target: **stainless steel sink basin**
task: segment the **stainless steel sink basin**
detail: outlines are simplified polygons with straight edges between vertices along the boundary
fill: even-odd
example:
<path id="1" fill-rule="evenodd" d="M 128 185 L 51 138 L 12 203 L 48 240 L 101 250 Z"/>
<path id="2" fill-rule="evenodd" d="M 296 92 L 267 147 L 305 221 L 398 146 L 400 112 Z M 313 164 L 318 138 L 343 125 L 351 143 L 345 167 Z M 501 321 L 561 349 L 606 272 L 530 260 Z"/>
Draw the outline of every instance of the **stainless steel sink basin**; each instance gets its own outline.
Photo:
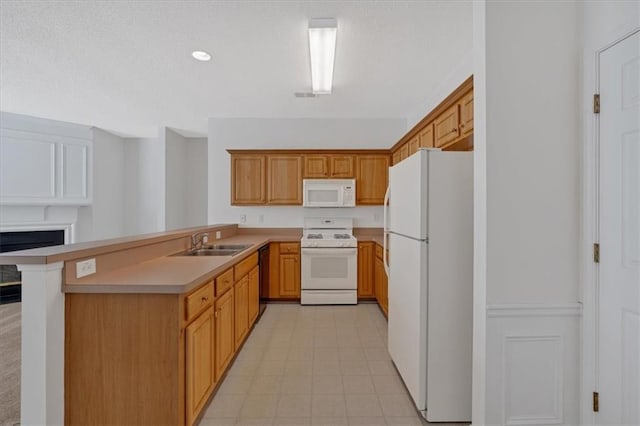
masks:
<path id="1" fill-rule="evenodd" d="M 182 252 L 171 255 L 173 256 L 232 256 L 252 246 L 249 244 L 246 245 L 232 244 L 220 244 L 216 245 L 209 245 L 199 249 L 189 250 Z"/>
<path id="2" fill-rule="evenodd" d="M 177 253 L 172 256 L 232 256 L 242 251 L 241 249 L 197 249 L 195 250 L 190 250 L 183 252 Z"/>
<path id="3" fill-rule="evenodd" d="M 248 248 L 252 246 L 249 244 L 216 244 L 214 245 L 208 245 L 203 247 L 203 249 L 224 250 L 240 250 L 240 251 Z"/>

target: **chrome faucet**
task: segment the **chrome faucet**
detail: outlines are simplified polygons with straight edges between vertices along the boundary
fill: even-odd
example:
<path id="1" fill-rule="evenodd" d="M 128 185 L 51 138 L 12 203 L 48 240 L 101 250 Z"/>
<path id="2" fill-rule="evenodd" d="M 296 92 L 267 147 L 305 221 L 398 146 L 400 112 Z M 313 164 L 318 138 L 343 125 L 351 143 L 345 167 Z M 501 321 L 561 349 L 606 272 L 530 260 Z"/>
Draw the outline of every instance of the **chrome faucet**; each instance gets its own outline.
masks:
<path id="1" fill-rule="evenodd" d="M 201 249 L 208 241 L 208 232 L 204 231 L 201 232 L 199 232 L 192 234 L 191 239 L 191 249 L 194 250 L 198 248 L 198 243 Z"/>

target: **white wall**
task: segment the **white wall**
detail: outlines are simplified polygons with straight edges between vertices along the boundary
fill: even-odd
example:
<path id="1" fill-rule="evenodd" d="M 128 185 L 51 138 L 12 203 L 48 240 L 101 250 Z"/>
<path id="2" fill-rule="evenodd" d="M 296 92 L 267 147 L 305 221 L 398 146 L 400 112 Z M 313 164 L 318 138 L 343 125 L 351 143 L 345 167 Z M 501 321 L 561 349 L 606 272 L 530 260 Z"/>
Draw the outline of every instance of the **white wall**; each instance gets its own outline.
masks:
<path id="1" fill-rule="evenodd" d="M 207 138 L 187 138 L 187 167 L 186 171 L 187 211 L 187 226 L 192 226 L 205 225 L 208 223 L 207 214 L 208 205 L 207 200 L 208 180 L 208 158 L 207 154 L 208 146 L 208 142 Z"/>
<path id="2" fill-rule="evenodd" d="M 414 106 L 407 115 L 406 129 L 407 131 L 412 128 L 449 95 L 464 81 L 473 74 L 473 69 L 474 65 L 473 58 L 473 49 L 461 54 L 459 63 L 455 68 L 451 70 L 447 77 L 438 83 L 434 90 L 426 96 L 424 100 L 418 105 Z"/>
<path id="3" fill-rule="evenodd" d="M 125 169 L 124 173 L 125 179 L 125 230 L 127 235 L 141 234 L 161 231 L 165 230 L 165 149 L 164 138 L 148 138 L 144 139 L 125 139 Z"/>
<path id="4" fill-rule="evenodd" d="M 484 43 L 477 44 L 474 78 L 478 79 L 475 110 L 477 127 L 474 131 L 478 171 L 476 189 L 477 218 L 482 219 L 482 207 L 486 204 L 486 222 L 476 221 L 475 286 L 479 286 L 475 296 L 477 301 L 486 296 L 486 331 L 486 340 L 474 346 L 474 368 L 485 369 L 485 374 L 475 372 L 474 379 L 486 380 L 484 407 L 474 407 L 474 424 L 578 424 L 579 346 L 578 262 L 580 145 L 579 140 L 579 45 L 578 4 L 574 2 L 489 2 L 475 9 L 474 24 L 479 26 L 475 36 L 485 37 Z M 484 402 L 475 388 L 474 404 Z M 485 338 L 483 331 L 476 328 L 475 338 Z"/>
<path id="5" fill-rule="evenodd" d="M 382 227 L 382 208 L 377 206 L 358 207 L 350 209 L 313 209 L 294 206 L 272 206 L 258 207 L 230 206 L 230 158 L 225 149 L 333 149 L 390 148 L 406 131 L 406 121 L 402 119 L 257 119 L 251 118 L 233 119 L 209 118 L 208 161 L 209 172 L 208 181 L 208 223 L 239 223 L 241 215 L 246 215 L 248 221 L 242 226 L 263 227 L 301 227 L 305 216 L 338 216 L 355 218 L 354 225 L 361 227 Z"/>
<path id="6" fill-rule="evenodd" d="M 187 182 L 186 171 L 188 167 L 187 162 L 187 139 L 166 127 L 163 132 L 166 152 L 165 187 L 166 194 L 165 201 L 165 221 L 166 229 L 177 229 L 185 226 L 187 219 L 187 197 L 186 184 Z"/>
<path id="7" fill-rule="evenodd" d="M 93 140 L 93 200 L 90 206 L 80 208 L 78 214 L 77 241 L 89 241 L 119 237 L 125 235 L 125 212 L 124 193 L 125 189 L 124 170 L 124 139 L 100 129 L 92 128 Z"/>

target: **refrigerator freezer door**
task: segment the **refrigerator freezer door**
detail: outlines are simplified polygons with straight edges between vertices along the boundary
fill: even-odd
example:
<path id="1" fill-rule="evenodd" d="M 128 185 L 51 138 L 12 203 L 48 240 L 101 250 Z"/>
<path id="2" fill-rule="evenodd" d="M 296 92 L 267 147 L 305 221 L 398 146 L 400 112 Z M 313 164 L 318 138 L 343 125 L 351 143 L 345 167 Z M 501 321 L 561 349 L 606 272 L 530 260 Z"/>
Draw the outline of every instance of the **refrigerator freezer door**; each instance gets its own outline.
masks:
<path id="1" fill-rule="evenodd" d="M 411 237 L 417 239 L 425 239 L 427 235 L 427 169 L 428 151 L 420 150 L 389 170 L 389 180 L 390 190 L 388 226 L 390 232 Z"/>
<path id="2" fill-rule="evenodd" d="M 427 243 L 421 242 L 390 233 L 389 238 L 390 251 L 392 254 L 390 264 L 390 275 L 388 291 L 388 346 L 389 352 L 418 410 L 425 410 L 426 401 L 427 367 L 426 361 L 427 347 L 427 280 L 426 276 L 427 254 Z"/>

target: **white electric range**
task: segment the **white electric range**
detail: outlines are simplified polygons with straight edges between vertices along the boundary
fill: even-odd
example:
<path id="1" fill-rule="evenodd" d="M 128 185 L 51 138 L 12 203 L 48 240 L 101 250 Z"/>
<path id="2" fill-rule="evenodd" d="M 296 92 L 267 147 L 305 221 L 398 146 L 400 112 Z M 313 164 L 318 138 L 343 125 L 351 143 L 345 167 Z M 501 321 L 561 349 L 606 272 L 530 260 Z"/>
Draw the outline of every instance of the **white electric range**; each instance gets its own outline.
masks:
<path id="1" fill-rule="evenodd" d="M 353 235 L 353 220 L 349 218 L 305 218 L 303 234 L 301 241 L 301 304 L 357 304 L 357 240 Z"/>

